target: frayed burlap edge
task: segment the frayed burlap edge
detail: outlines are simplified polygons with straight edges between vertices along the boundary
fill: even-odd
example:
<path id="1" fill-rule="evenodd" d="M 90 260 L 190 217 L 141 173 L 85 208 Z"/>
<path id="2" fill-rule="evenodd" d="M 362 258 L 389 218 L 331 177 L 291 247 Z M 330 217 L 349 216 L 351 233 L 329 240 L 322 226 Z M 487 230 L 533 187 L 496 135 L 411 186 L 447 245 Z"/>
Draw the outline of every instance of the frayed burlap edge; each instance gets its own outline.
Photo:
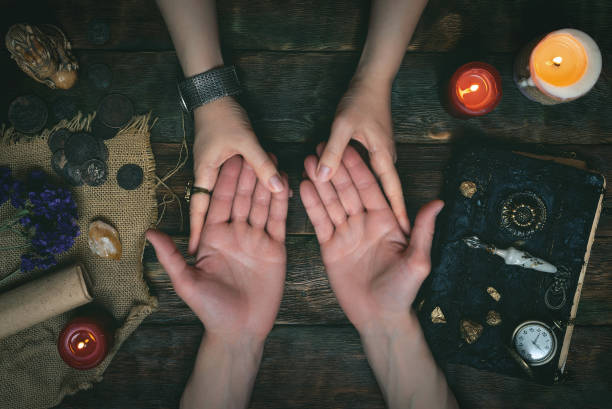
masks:
<path id="1" fill-rule="evenodd" d="M 52 407 L 57 405 L 68 395 L 73 395 L 80 391 L 92 388 L 94 384 L 101 382 L 105 371 L 123 343 L 136 329 L 144 319 L 158 308 L 158 299 L 149 293 L 145 305 L 139 305 L 132 307 L 122 326 L 115 331 L 114 343 L 105 360 L 97 367 L 98 371 L 90 382 L 82 382 L 75 385 L 64 385 L 56 399 L 52 402 Z M 40 138 L 47 140 L 51 133 L 59 129 L 65 128 L 73 132 L 84 131 L 90 131 L 92 122 L 95 117 L 96 113 L 85 115 L 79 111 L 76 116 L 69 120 L 62 120 L 54 126 L 43 130 L 40 134 L 32 135 L 27 135 L 19 132 L 12 127 L 6 127 L 5 123 L 0 126 L 0 144 L 8 145 L 17 143 L 25 138 L 29 139 Z M 155 172 L 155 161 L 150 142 L 146 143 L 146 168 L 144 172 L 144 181 L 155 205 L 152 210 L 149 222 L 149 228 L 155 227 L 159 223 L 156 190 L 159 185 L 159 179 Z M 156 117 L 151 122 L 151 112 L 144 115 L 135 116 L 125 128 L 121 129 L 119 133 L 133 132 L 150 134 L 151 130 L 157 121 Z M 140 262 L 137 269 L 137 276 L 144 281 L 143 259 L 146 240 L 143 235 L 139 242 Z"/>

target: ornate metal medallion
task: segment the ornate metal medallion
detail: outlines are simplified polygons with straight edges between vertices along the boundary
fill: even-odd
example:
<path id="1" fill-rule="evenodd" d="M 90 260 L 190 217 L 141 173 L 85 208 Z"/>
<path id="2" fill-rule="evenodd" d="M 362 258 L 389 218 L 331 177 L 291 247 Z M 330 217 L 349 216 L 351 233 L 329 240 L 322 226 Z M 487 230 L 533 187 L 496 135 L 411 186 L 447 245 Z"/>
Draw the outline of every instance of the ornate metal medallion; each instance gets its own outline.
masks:
<path id="1" fill-rule="evenodd" d="M 500 225 L 503 230 L 515 237 L 520 238 L 526 238 L 541 230 L 545 225 L 547 214 L 546 207 L 541 198 L 531 191 L 514 193 L 502 202 L 501 209 L 501 216 Z"/>

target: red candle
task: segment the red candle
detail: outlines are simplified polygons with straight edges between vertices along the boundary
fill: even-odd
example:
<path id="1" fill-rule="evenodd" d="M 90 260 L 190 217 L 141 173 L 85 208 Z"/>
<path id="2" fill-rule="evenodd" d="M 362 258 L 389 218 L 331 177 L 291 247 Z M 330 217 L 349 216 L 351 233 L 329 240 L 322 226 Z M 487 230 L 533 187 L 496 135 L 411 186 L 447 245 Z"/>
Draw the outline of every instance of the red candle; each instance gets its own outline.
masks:
<path id="1" fill-rule="evenodd" d="M 68 365 L 74 368 L 83 370 L 92 368 L 98 365 L 106 356 L 112 342 L 112 332 L 109 324 L 110 320 L 105 317 L 95 316 L 80 316 L 70 321 L 64 328 L 60 334 L 58 341 L 58 350 L 61 357 Z"/>
<path id="2" fill-rule="evenodd" d="M 458 116 L 463 117 L 470 117 L 483 115 L 493 110 L 499 102 L 502 96 L 501 79 L 499 72 L 492 66 L 488 64 L 480 62 L 471 62 L 460 67 L 451 78 L 449 85 L 449 100 L 451 111 Z"/>

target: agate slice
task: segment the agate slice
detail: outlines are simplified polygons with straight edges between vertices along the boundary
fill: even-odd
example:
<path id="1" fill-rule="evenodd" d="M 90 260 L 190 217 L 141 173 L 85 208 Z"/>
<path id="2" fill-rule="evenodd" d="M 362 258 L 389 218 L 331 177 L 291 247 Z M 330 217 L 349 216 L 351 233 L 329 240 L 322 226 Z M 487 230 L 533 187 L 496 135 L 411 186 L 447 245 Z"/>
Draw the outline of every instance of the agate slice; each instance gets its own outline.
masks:
<path id="1" fill-rule="evenodd" d="M 77 77 L 78 64 L 71 51 L 71 45 L 65 35 L 58 27 L 46 24 L 39 27 L 27 24 L 15 24 L 9 28 L 5 41 L 6 47 L 21 70 L 35 80 L 44 84 L 51 88 L 69 89 L 76 83 Z"/>
<path id="2" fill-rule="evenodd" d="M 118 260 L 121 258 L 122 250 L 122 245 L 120 241 L 118 232 L 110 225 L 99 220 L 96 220 L 91 223 L 89 227 L 88 238 L 88 244 L 91 252 L 101 257 L 111 259 Z"/>

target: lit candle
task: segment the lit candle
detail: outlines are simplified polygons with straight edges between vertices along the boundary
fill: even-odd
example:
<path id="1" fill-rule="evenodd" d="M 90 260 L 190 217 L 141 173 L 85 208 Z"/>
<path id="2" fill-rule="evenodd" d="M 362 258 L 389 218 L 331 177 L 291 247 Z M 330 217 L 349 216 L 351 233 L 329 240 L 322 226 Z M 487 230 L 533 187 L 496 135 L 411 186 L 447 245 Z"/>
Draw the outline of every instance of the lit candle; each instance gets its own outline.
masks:
<path id="1" fill-rule="evenodd" d="M 530 99 L 546 105 L 551 105 L 574 100 L 584 95 L 594 86 L 598 79 L 602 68 L 602 58 L 600 50 L 592 38 L 582 31 L 571 29 L 561 29 L 553 32 L 527 45 L 519 54 L 515 63 L 515 81 L 522 93 Z"/>
<path id="2" fill-rule="evenodd" d="M 60 334 L 58 341 L 58 350 L 61 357 L 68 365 L 74 368 L 83 370 L 92 368 L 98 365 L 106 356 L 112 342 L 112 333 L 110 325 L 110 321 L 107 317 L 93 316 L 80 316 L 70 321 L 64 328 Z"/>
<path id="3" fill-rule="evenodd" d="M 460 117 L 467 117 L 483 115 L 491 111 L 496 107 L 502 97 L 501 78 L 497 70 L 492 66 L 488 64 L 480 62 L 471 62 L 460 67 L 451 78 L 448 89 L 449 97 L 449 103 L 452 113 Z"/>

